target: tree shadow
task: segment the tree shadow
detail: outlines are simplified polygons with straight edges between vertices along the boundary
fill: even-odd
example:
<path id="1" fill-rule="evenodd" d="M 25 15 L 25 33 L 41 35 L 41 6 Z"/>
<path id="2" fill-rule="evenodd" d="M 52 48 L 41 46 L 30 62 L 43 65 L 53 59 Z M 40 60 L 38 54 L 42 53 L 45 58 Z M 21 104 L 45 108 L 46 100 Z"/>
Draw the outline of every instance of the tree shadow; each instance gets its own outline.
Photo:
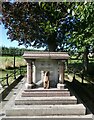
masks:
<path id="1" fill-rule="evenodd" d="M 86 108 L 86 112 L 88 113 L 88 111 L 89 111 L 94 114 L 94 85 L 93 84 L 85 83 L 81 83 L 76 80 L 71 81 L 73 82 L 66 81 L 66 84 L 68 87 L 78 99 L 79 101 L 83 103 Z"/>
<path id="2" fill-rule="evenodd" d="M 82 63 L 72 63 L 68 65 L 68 73 L 74 73 L 78 75 L 80 78 L 81 76 L 81 71 L 83 70 L 83 66 Z M 93 63 L 89 63 L 88 70 L 87 72 L 84 72 L 84 77 L 86 81 L 94 83 L 94 63 L 92 62 Z"/>

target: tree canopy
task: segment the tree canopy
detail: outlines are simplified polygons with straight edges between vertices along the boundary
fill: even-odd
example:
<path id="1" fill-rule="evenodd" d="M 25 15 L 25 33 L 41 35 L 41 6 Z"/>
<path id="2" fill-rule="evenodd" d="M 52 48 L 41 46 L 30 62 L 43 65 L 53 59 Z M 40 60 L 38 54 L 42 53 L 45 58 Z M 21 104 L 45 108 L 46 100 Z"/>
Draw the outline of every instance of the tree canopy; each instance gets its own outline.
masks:
<path id="1" fill-rule="evenodd" d="M 67 48 L 69 48 L 69 50 L 75 50 L 75 49 L 82 52 L 87 48 L 92 48 L 94 45 L 94 3 L 92 2 L 83 3 L 85 2 L 78 3 L 74 2 L 75 3 L 63 2 L 39 2 L 35 3 L 31 2 L 23 2 L 21 3 L 17 2 L 11 3 L 9 2 L 5 3 L 5 1 L 2 5 L 2 14 L 3 16 L 2 21 L 8 31 L 7 33 L 11 41 L 16 40 L 18 41 L 19 45 L 23 44 L 26 46 L 30 45 L 38 48 L 42 47 L 46 47 L 47 50 L 54 51 L 62 50 L 63 51 Z"/>
<path id="2" fill-rule="evenodd" d="M 77 26 L 71 34 L 71 36 L 68 42 L 72 44 L 69 45 L 69 49 L 72 50 L 74 50 L 71 48 L 74 48 L 75 51 L 75 48 L 78 52 L 82 52 L 84 53 L 83 56 L 83 60 L 84 70 L 87 71 L 88 69 L 88 62 L 89 64 L 88 56 L 89 52 L 94 52 L 94 3 L 92 2 L 85 2 L 83 3 L 75 3 L 75 5 L 73 9 L 71 10 L 74 12 L 74 16 L 75 16 L 77 20 L 78 18 L 80 22 L 79 22 L 75 25 Z"/>
<path id="3" fill-rule="evenodd" d="M 19 45 L 23 44 L 26 46 L 30 45 L 38 48 L 41 47 L 46 47 L 46 49 L 52 51 L 56 51 L 60 50 L 64 51 L 64 47 L 65 49 L 67 45 L 67 40 L 70 36 L 70 34 L 68 34 L 68 32 L 73 30 L 73 26 L 75 26 L 73 21 L 75 21 L 75 20 L 74 16 L 68 16 L 68 8 L 70 8 L 71 7 L 73 3 L 58 3 L 54 2 L 36 3 L 29 2 L 25 3 L 21 3 L 15 2 L 16 3 L 11 3 L 7 2 L 9 3 L 3 3 L 2 6 L 2 11 L 3 17 L 2 21 L 5 26 L 8 30 L 7 34 L 11 40 L 11 41 L 16 40 L 18 41 Z"/>
<path id="4" fill-rule="evenodd" d="M 91 49 L 94 53 L 94 3 L 92 2 L 33 2 L 23 2 L 21 3 L 17 2 L 11 3 L 9 2 L 5 3 L 5 1 L 2 5 L 2 12 L 3 18 L 2 16 L 2 21 L 6 29 L 8 29 L 7 33 L 11 41 L 16 40 L 18 41 L 19 45 L 23 44 L 26 46 L 30 45 L 31 46 L 39 48 L 41 47 L 45 47 L 47 49 L 45 50 L 54 51 L 59 51 L 59 50 L 63 51 L 67 50 L 68 51 L 75 51 L 75 49 L 78 53 L 79 51 L 84 53 L 83 56 L 84 69 L 87 70 L 88 62 L 88 54 Z"/>
<path id="5" fill-rule="evenodd" d="M 73 8 L 74 14 L 74 15 L 76 18 L 77 19 L 81 20 L 79 21 L 81 22 L 77 23 L 77 28 L 72 32 L 70 42 L 72 42 L 71 46 L 72 45 L 79 50 L 79 51 L 84 52 L 85 48 L 88 47 L 86 48 L 90 48 L 94 47 L 94 3 L 92 2 L 88 2 L 86 3 L 76 3 L 74 9 Z"/>

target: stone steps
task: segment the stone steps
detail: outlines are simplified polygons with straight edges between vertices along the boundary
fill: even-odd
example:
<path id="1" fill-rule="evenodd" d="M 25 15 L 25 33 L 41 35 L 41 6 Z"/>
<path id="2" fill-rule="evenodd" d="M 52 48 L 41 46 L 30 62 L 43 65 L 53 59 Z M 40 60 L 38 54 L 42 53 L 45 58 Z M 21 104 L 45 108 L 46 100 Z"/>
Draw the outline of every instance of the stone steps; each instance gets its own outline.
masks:
<path id="1" fill-rule="evenodd" d="M 86 109 L 83 104 L 77 104 L 77 98 L 75 96 L 71 96 L 70 93 L 71 92 L 67 90 L 69 89 L 61 89 L 55 88 L 49 89 L 38 88 L 34 89 L 24 89 L 20 90 L 20 91 L 17 95 L 14 102 L 9 104 L 9 106 L 6 110 L 6 116 L 1 120 L 74 120 L 81 120 L 85 119 L 86 120 Z M 87 117 L 91 119 L 87 119 L 89 120 L 92 120 L 91 117 Z"/>
<path id="2" fill-rule="evenodd" d="M 24 89 L 24 92 L 57 92 L 68 91 L 67 87 L 66 89 L 59 89 L 55 88 L 45 89 L 42 87 L 41 88 L 35 89 Z"/>
<path id="3" fill-rule="evenodd" d="M 18 105 L 52 105 L 50 104 L 54 105 L 57 104 L 55 105 L 60 105 L 64 104 L 62 105 L 67 104 L 76 104 L 77 102 L 77 98 L 76 100 L 75 96 L 71 96 L 69 97 L 22 97 L 18 98 L 18 96 L 15 100 L 15 104 Z"/>
<path id="4" fill-rule="evenodd" d="M 81 104 L 77 104 L 75 105 L 16 105 L 14 106 L 10 109 L 6 110 L 6 116 L 47 116 L 62 115 L 85 115 L 85 107 Z"/>
<path id="5" fill-rule="evenodd" d="M 2 120 L 94 120 L 92 118 L 92 114 L 88 114 L 90 115 L 85 115 L 75 116 L 77 115 L 73 116 L 68 116 L 70 115 L 66 116 L 55 116 L 57 115 L 53 116 L 7 116 L 2 118 Z"/>
<path id="6" fill-rule="evenodd" d="M 56 92 L 50 91 L 40 91 L 42 92 L 39 91 L 37 92 L 22 92 L 22 97 L 57 97 L 66 96 L 70 96 L 70 92 L 68 91 L 54 91 Z"/>

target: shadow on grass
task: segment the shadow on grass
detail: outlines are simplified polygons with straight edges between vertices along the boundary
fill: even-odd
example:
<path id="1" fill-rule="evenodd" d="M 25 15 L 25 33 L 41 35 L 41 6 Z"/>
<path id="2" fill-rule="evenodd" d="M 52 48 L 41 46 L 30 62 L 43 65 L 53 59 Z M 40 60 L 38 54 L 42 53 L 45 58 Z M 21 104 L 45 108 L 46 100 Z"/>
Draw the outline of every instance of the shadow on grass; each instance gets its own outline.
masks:
<path id="1" fill-rule="evenodd" d="M 87 114 L 88 112 L 88 110 L 92 113 L 94 114 L 94 85 L 90 84 L 84 83 L 83 84 L 79 82 L 76 80 L 72 81 L 74 82 L 70 82 L 66 81 L 67 86 L 69 87 L 70 91 L 72 91 L 75 96 L 84 104 L 87 109 Z"/>
<path id="2" fill-rule="evenodd" d="M 82 77 L 80 76 L 82 69 L 83 71 L 83 64 L 81 63 L 70 63 L 68 66 L 68 72 L 70 73 L 74 73 L 79 74 L 79 77 Z M 84 73 L 85 80 L 87 80 L 89 82 L 93 82 L 94 84 L 94 62 L 90 62 L 92 63 L 89 63 L 88 68 L 88 72 Z"/>
<path id="3" fill-rule="evenodd" d="M 14 67 L 9 66 L 5 69 L 8 70 L 14 70 Z M 26 67 L 26 65 L 22 66 L 19 67 L 15 66 L 15 69 L 19 69 L 21 67 L 22 68 Z"/>

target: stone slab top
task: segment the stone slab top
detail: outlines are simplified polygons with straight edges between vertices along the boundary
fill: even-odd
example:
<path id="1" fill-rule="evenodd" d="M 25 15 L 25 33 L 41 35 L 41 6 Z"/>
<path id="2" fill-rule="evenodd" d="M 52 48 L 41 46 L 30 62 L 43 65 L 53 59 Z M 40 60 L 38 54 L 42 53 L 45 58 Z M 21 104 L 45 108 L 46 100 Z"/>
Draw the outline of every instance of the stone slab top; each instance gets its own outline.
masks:
<path id="1" fill-rule="evenodd" d="M 43 51 L 41 52 L 37 52 L 25 51 L 23 55 L 24 58 L 27 59 L 47 59 L 60 60 L 65 60 L 69 59 L 69 56 L 67 52 L 43 52 Z"/>

